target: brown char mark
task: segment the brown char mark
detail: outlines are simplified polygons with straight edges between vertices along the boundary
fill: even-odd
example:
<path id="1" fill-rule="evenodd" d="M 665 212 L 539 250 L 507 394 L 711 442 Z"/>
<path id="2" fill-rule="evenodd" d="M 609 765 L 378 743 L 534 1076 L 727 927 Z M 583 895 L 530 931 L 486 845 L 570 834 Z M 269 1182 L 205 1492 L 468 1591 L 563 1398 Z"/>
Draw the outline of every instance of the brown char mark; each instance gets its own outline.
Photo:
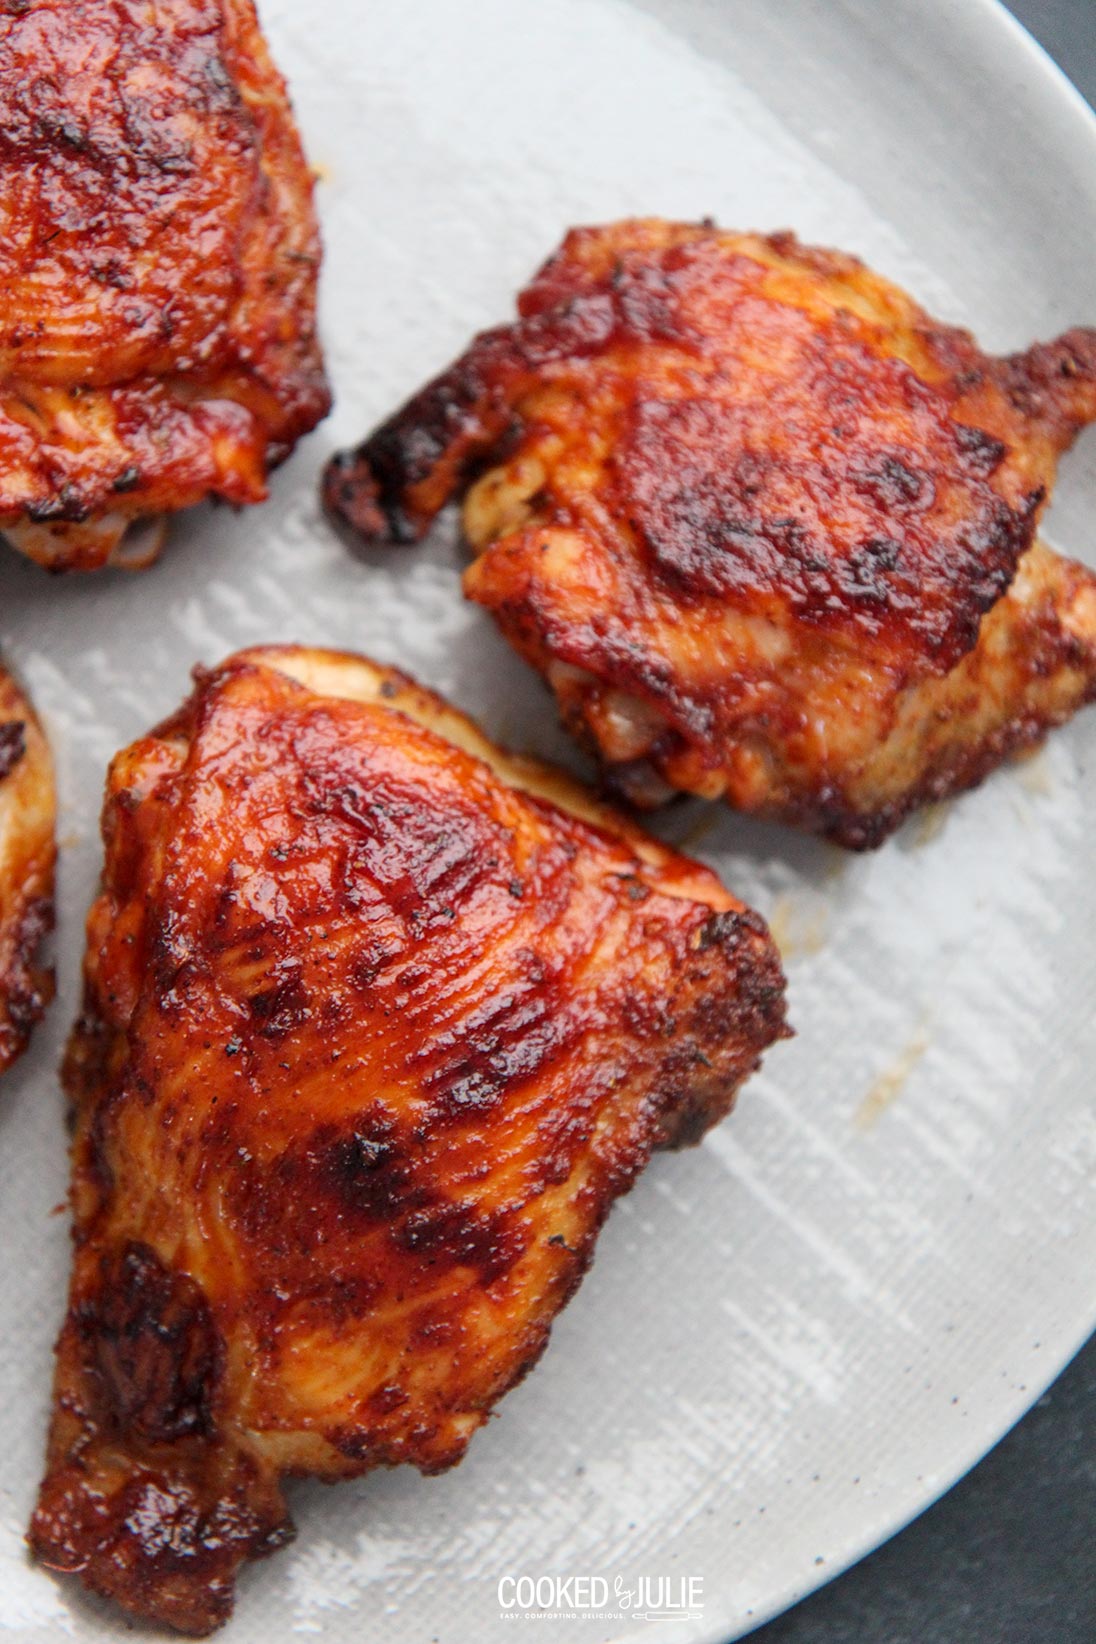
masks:
<path id="1" fill-rule="evenodd" d="M 0 782 L 4 779 L 20 764 L 26 753 L 26 724 L 20 720 L 11 720 L 0 725 Z"/>
<path id="2" fill-rule="evenodd" d="M 147 1245 L 132 1241 L 120 1252 L 103 1260 L 101 1288 L 76 1307 L 77 1326 L 102 1389 L 107 1414 L 118 1430 L 151 1443 L 169 1443 L 188 1435 L 210 1436 L 213 1430 L 213 1403 L 222 1368 L 223 1345 L 204 1295 L 189 1275 L 168 1268 Z"/>

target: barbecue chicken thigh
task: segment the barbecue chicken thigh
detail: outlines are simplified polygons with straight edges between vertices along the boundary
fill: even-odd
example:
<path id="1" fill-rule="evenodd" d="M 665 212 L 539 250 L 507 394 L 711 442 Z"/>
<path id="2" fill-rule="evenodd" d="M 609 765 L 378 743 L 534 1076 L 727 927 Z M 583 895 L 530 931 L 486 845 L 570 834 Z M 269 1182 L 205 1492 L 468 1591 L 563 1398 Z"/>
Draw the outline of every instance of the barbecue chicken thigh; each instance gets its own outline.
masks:
<path id="1" fill-rule="evenodd" d="M 264 500 L 267 474 L 322 417 L 330 405 L 314 323 L 320 250 L 309 175 L 282 80 L 272 64 L 250 0 L 11 0 L 0 7 L 0 264 L 4 296 L 0 333 L 0 534 L 50 569 L 92 569 L 113 558 L 134 564 L 155 556 L 159 517 L 213 495 L 238 505 Z"/>
<path id="2" fill-rule="evenodd" d="M 0 666 L 0 1075 L 22 1052 L 53 991 L 52 973 L 37 962 L 40 941 L 53 924 L 56 804 L 52 763 L 46 739 L 30 704 L 10 676 Z"/>
<path id="3" fill-rule="evenodd" d="M 29 1538 L 37 1556 L 143 1617 L 201 1634 L 226 1618 L 237 1565 L 281 1545 L 291 1532 L 278 1480 L 289 1472 L 336 1478 L 406 1461 L 429 1473 L 455 1464 L 496 1400 L 530 1368 L 589 1261 L 603 1217 L 659 1145 L 692 1141 L 730 1109 L 737 1087 L 784 1029 L 783 976 L 766 928 L 702 867 L 645 837 L 551 770 L 501 754 L 462 716 L 402 676 L 350 655 L 279 648 L 242 653 L 206 675 L 178 715 L 116 758 L 107 781 L 104 888 L 89 917 L 85 1011 L 70 1045 L 66 1082 L 75 1106 L 75 1269 L 59 1354 L 48 1468 Z"/>
<path id="4" fill-rule="evenodd" d="M 465 593 L 491 611 L 512 644 L 551 684 L 567 725 L 600 756 L 613 784 L 641 805 L 683 790 L 799 824 L 854 848 L 877 845 L 914 806 L 976 783 L 1009 752 L 1030 744 L 1096 694 L 1096 577 L 1033 542 L 1059 456 L 1096 412 L 1096 330 L 1077 330 L 1011 358 L 986 357 L 968 333 L 939 325 L 901 291 L 847 255 L 802 247 L 791 234 L 758 237 L 652 220 L 573 232 L 520 298 L 518 321 L 477 337 L 465 355 L 360 447 L 333 460 L 324 483 L 328 512 L 368 543 L 414 541 L 453 493 L 465 487 L 464 530 L 480 557 L 465 574 Z"/>

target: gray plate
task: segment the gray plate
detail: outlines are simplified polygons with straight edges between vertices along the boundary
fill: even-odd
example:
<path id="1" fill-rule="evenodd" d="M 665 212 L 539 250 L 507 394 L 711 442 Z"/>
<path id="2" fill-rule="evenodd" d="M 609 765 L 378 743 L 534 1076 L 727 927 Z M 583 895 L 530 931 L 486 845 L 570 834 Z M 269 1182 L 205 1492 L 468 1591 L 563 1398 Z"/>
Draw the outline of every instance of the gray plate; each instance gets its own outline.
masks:
<path id="1" fill-rule="evenodd" d="M 291 1638 L 483 1644 L 512 1637 L 523 1611 L 499 1612 L 503 1577 L 601 1577 L 608 1616 L 530 1620 L 538 1640 L 716 1641 L 741 1634 L 872 1548 L 959 1476 L 1031 1403 L 1096 1322 L 1096 1125 L 1092 1097 L 1096 936 L 1090 819 L 1096 716 L 943 814 L 913 824 L 878 855 L 857 859 L 695 806 L 664 820 L 772 918 L 786 945 L 797 1040 L 773 1052 L 733 1119 L 691 1155 L 660 1158 L 608 1227 L 596 1265 L 536 1374 L 507 1400 L 462 1467 L 439 1481 L 393 1472 L 329 1490 L 303 1484 L 292 1493 L 301 1533 L 295 1548 L 244 1577 L 231 1644 Z M 66 1277 L 65 1162 L 55 1065 L 75 1000 L 83 915 L 97 872 L 96 811 L 106 759 L 180 699 L 190 666 L 254 641 L 294 639 L 363 649 L 418 671 L 514 744 L 570 758 L 543 693 L 457 592 L 460 553 L 450 520 L 422 551 L 364 565 L 349 558 L 317 518 L 313 483 L 325 453 L 361 432 L 491 321 L 569 224 L 640 211 L 776 228 L 857 251 L 992 346 L 1011 348 L 1096 315 L 1096 128 L 1078 99 L 1007 15 L 986 2 L 762 0 L 408 0 L 371 5 L 269 0 L 264 16 L 318 164 L 328 247 L 324 316 L 339 409 L 276 480 L 271 505 L 243 516 L 203 509 L 179 526 L 163 563 L 146 577 L 51 581 L 11 554 L 0 559 L 0 642 L 34 688 L 58 750 L 64 807 L 59 1003 L 0 1100 L 0 1386 L 0 1632 L 22 1639 L 116 1637 L 115 1619 L 25 1564 L 20 1539 L 40 1468 L 50 1357 Z M 1069 460 L 1048 535 L 1080 556 L 1096 553 L 1096 443 Z M 700 1580 L 691 1618 L 644 1603 L 643 1577 Z"/>

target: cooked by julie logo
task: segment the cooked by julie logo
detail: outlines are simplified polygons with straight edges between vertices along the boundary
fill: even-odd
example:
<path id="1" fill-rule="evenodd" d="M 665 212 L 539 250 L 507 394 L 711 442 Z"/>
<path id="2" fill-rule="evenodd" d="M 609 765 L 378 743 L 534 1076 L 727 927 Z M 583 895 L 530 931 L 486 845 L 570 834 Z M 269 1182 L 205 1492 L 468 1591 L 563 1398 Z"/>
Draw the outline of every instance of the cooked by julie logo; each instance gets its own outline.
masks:
<path id="1" fill-rule="evenodd" d="M 611 1579 L 600 1575 L 540 1576 L 519 1575 L 500 1578 L 497 1590 L 500 1612 L 504 1618 L 540 1619 L 594 1619 L 624 1615 L 634 1620 L 698 1617 L 703 1609 L 703 1578 L 699 1576 L 639 1576 L 627 1580 L 618 1574 Z"/>

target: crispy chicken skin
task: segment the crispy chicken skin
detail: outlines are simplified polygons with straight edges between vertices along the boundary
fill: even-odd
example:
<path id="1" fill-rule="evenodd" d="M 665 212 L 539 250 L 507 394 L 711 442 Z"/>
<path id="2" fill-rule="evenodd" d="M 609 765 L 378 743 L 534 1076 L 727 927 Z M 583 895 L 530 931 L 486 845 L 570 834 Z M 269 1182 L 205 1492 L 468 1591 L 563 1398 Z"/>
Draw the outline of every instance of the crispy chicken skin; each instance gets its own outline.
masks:
<path id="1" fill-rule="evenodd" d="M 53 994 L 53 974 L 38 963 L 38 945 L 53 923 L 56 804 L 52 763 L 46 739 L 30 704 L 10 676 L 0 666 L 0 1075 L 24 1051 L 32 1029 Z"/>
<path id="2" fill-rule="evenodd" d="M 614 786 L 642 805 L 684 790 L 792 822 L 856 848 L 875 846 L 916 806 L 976 783 L 1009 752 L 1031 744 L 1096 694 L 1096 577 L 1033 542 L 1060 455 L 1096 413 L 1096 331 L 1079 329 L 1013 358 L 987 358 L 968 333 L 937 324 L 900 290 L 848 255 L 801 246 L 790 233 L 764 237 L 650 220 L 574 231 L 520 297 L 518 321 L 477 337 L 466 354 L 361 446 L 332 460 L 324 485 L 329 514 L 368 543 L 415 541 L 452 494 L 466 487 L 464 530 L 480 556 L 465 574 L 465 593 L 491 611 L 512 644 L 552 685 L 567 725 L 599 754 Z"/>
<path id="3" fill-rule="evenodd" d="M 279 1546 L 292 1534 L 278 1479 L 291 1472 L 333 1479 L 404 1461 L 431 1473 L 456 1463 L 497 1399 L 531 1367 L 590 1259 L 600 1223 L 658 1145 L 692 1141 L 729 1110 L 738 1086 L 785 1027 L 781 968 L 765 926 L 705 869 L 649 839 L 553 771 L 500 753 L 462 716 L 402 676 L 346 654 L 275 648 L 242 653 L 205 675 L 179 714 L 116 758 L 107 781 L 104 888 L 89 917 L 85 1010 L 67 1056 L 67 1085 L 75 1107 L 75 1262 L 69 1310 L 60 1340 L 48 1469 L 29 1536 L 36 1556 L 143 1617 L 200 1635 L 226 1619 L 238 1564 Z"/>
<path id="4" fill-rule="evenodd" d="M 125 553 L 120 542 L 130 526 L 215 496 L 239 505 L 264 500 L 267 474 L 325 414 L 330 403 L 314 323 L 320 250 L 310 179 L 282 81 L 271 61 L 250 0 L 0 0 L 0 275 L 5 293 L 0 331 L 0 531 L 31 557 L 54 569 L 91 569 Z M 153 532 L 133 533 L 147 556 Z"/>

